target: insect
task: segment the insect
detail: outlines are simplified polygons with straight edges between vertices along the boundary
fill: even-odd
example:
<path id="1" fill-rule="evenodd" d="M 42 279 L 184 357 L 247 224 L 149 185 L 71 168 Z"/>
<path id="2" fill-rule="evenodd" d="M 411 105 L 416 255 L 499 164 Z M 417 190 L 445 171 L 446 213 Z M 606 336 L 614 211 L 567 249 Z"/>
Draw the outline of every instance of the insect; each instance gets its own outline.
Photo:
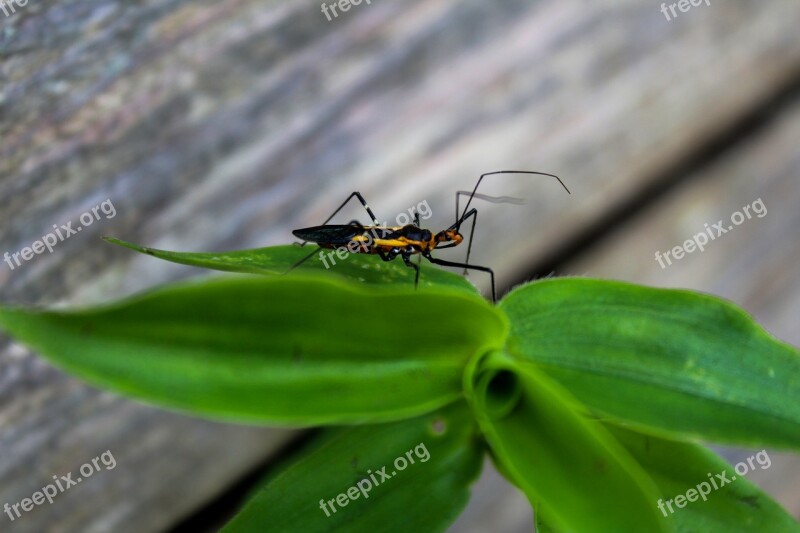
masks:
<path id="1" fill-rule="evenodd" d="M 555 178 L 569 194 L 569 191 L 560 178 L 552 174 L 529 171 L 496 171 L 481 175 L 471 193 L 464 191 L 456 191 L 456 220 L 451 226 L 436 233 L 420 227 L 418 212 L 413 223 L 402 226 L 382 226 L 361 194 L 356 191 L 347 198 L 322 225 L 294 230 L 293 234 L 303 241 L 302 246 L 310 242 L 317 244 L 318 248 L 292 266 L 292 270 L 309 259 L 321 249 L 346 248 L 352 253 L 376 254 L 384 261 L 391 261 L 400 257 L 407 267 L 415 269 L 415 288 L 419 284 L 420 266 L 410 260 L 417 253 L 435 265 L 464 268 L 464 273 L 471 269 L 488 273 L 491 277 L 492 299 L 496 301 L 495 277 L 493 270 L 488 267 L 470 264 L 469 260 L 478 212 L 476 208 L 469 209 L 474 197 L 497 203 L 518 203 L 516 198 L 487 196 L 476 193 L 484 177 L 502 174 L 525 174 L 546 176 Z M 354 198 L 358 198 L 374 225 L 365 226 L 356 219 L 345 225 L 331 225 L 327 224 Z M 473 219 L 468 243 L 465 263 L 461 263 L 444 260 L 431 255 L 434 250 L 455 247 L 465 241 L 460 227 L 469 219 Z M 469 197 L 460 215 L 460 199 L 462 195 Z"/>

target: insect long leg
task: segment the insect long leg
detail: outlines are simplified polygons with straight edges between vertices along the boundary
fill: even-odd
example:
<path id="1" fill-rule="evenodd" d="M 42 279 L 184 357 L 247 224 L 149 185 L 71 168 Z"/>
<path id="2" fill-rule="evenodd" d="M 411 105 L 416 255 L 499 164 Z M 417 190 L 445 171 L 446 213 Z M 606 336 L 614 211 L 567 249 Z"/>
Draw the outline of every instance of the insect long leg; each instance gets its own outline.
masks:
<path id="1" fill-rule="evenodd" d="M 365 209 L 370 217 L 374 225 L 376 226 L 380 225 L 376 217 L 367 203 L 363 196 L 358 191 L 354 191 L 323 223 L 322 225 L 325 225 L 341 211 L 353 197 L 357 198 Z M 301 247 L 306 245 L 308 241 L 303 241 L 300 245 Z"/>
<path id="2" fill-rule="evenodd" d="M 420 268 L 422 261 L 421 253 L 417 261 L 416 266 L 416 275 L 415 288 L 417 288 L 419 278 Z M 415 226 L 420 227 L 420 215 L 418 211 L 415 214 L 414 222 L 415 220 Z"/>
<path id="3" fill-rule="evenodd" d="M 469 260 L 471 253 L 471 249 L 473 241 L 478 212 L 476 208 L 472 208 L 462 219 L 462 224 L 468 218 L 472 217 L 473 220 L 468 243 L 466 258 L 465 263 L 469 265 Z M 466 267 L 464 270 L 464 275 L 468 274 Z"/>
<path id="4" fill-rule="evenodd" d="M 429 255 L 424 256 L 432 263 L 443 266 L 471 269 L 483 271 L 489 273 L 491 277 L 492 295 L 492 301 L 496 302 L 495 278 L 493 270 L 487 267 L 462 263 L 453 262 L 435 258 Z"/>
<path id="5" fill-rule="evenodd" d="M 292 271 L 298 267 L 309 259 L 322 249 L 321 247 L 317 247 L 315 250 L 291 266 L 284 274 L 286 274 Z"/>
<path id="6" fill-rule="evenodd" d="M 363 196 L 359 192 L 355 191 L 335 210 L 333 214 L 328 217 L 322 225 L 326 225 L 337 213 L 343 209 L 348 202 L 354 197 L 358 199 L 367 212 L 374 225 L 376 226 L 380 225 L 376 217 L 367 203 Z"/>
<path id="7" fill-rule="evenodd" d="M 415 270 L 415 280 L 414 285 L 416 290 L 418 287 L 420 272 L 420 267 L 416 264 L 411 261 L 409 253 L 404 253 L 401 255 L 403 262 L 404 260 L 405 265 Z"/>

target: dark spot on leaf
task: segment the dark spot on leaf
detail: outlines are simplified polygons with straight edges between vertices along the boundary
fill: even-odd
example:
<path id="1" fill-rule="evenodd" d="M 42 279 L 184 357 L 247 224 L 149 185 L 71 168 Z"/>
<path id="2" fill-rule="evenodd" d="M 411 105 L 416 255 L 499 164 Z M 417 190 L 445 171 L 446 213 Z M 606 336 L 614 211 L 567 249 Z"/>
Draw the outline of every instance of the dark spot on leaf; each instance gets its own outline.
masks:
<path id="1" fill-rule="evenodd" d="M 601 459 L 600 459 L 595 462 L 594 466 L 597 471 L 603 473 L 607 472 L 607 464 L 605 460 Z"/>
<path id="2" fill-rule="evenodd" d="M 758 500 L 758 496 L 744 496 L 739 498 L 740 501 L 752 507 L 756 508 L 760 508 L 760 506 Z"/>
<path id="3" fill-rule="evenodd" d="M 436 435 L 442 435 L 446 432 L 447 428 L 447 424 L 445 420 L 441 418 L 435 418 L 431 423 L 431 428 L 432 432 Z"/>

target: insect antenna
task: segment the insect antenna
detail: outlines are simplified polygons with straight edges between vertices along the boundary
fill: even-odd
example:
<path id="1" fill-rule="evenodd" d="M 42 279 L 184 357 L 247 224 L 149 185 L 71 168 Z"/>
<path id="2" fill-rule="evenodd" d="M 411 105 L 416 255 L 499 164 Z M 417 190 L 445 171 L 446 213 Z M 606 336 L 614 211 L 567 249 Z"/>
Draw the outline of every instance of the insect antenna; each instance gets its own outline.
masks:
<path id="1" fill-rule="evenodd" d="M 524 174 L 545 176 L 555 178 L 569 194 L 571 194 L 569 190 L 559 177 L 555 175 L 547 173 L 532 171 L 525 171 L 505 170 L 503 171 L 498 171 L 482 174 L 479 178 L 465 206 L 461 216 L 459 216 L 459 194 L 468 194 L 464 191 L 458 191 L 456 194 L 456 221 L 451 229 L 459 230 L 462 223 L 466 220 L 469 207 L 472 199 L 476 197 L 497 203 L 503 202 L 514 203 L 508 199 L 519 200 L 512 197 L 489 197 L 477 194 L 477 190 L 484 178 L 491 175 L 508 174 Z"/>
<path id="2" fill-rule="evenodd" d="M 472 226 L 468 243 L 466 259 L 465 264 L 469 265 L 469 261 L 477 218 L 477 209 L 469 209 L 471 201 L 476 198 L 488 201 L 494 203 L 510 203 L 518 205 L 524 203 L 524 200 L 518 198 L 505 196 L 499 197 L 494 197 L 477 193 L 477 189 L 484 178 L 488 176 L 502 174 L 524 174 L 545 176 L 555 178 L 569 194 L 571 194 L 569 190 L 559 177 L 552 174 L 533 171 L 518 171 L 509 170 L 505 171 L 497 171 L 483 174 L 479 178 L 472 192 L 461 191 L 457 191 L 456 196 L 456 221 L 449 229 L 459 231 L 461 226 L 468 218 L 472 217 Z M 470 196 L 460 217 L 458 216 L 459 210 L 459 198 L 461 194 Z M 467 268 L 464 268 L 464 275 L 467 275 Z"/>

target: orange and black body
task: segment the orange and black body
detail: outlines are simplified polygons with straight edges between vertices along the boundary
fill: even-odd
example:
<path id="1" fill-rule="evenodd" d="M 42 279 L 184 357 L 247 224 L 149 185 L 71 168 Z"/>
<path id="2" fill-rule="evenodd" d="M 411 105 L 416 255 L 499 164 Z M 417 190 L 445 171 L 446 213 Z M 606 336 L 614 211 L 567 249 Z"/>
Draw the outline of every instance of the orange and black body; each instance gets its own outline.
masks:
<path id="1" fill-rule="evenodd" d="M 411 256 L 419 254 L 432 263 L 444 266 L 464 268 L 465 275 L 469 268 L 489 273 L 491 277 L 493 302 L 496 298 L 494 276 L 493 271 L 486 267 L 468 264 L 477 215 L 477 208 L 468 209 L 474 197 L 495 202 L 513 202 L 519 199 L 507 198 L 495 198 L 477 194 L 477 189 L 484 177 L 496 174 L 533 174 L 554 177 L 569 191 L 557 176 L 538 172 L 520 171 L 499 171 L 481 175 L 471 194 L 464 191 L 456 191 L 456 222 L 448 228 L 437 233 L 419 227 L 419 215 L 417 214 L 414 224 L 392 227 L 380 225 L 360 192 L 353 192 L 331 216 L 322 225 L 295 230 L 293 234 L 304 242 L 300 246 L 312 241 L 321 249 L 346 248 L 351 253 L 374 254 L 386 262 L 401 257 L 405 264 L 416 271 L 415 287 L 418 283 L 420 270 L 418 265 L 410 261 Z M 464 239 L 460 231 L 461 226 L 468 218 L 472 218 L 472 226 L 465 263 L 457 263 L 435 258 L 431 254 L 435 249 L 449 248 L 459 245 Z M 365 226 L 355 220 L 346 225 L 332 225 L 327 223 L 354 197 L 359 200 L 371 218 L 373 225 Z M 463 211 L 459 217 L 459 195 L 470 195 Z M 318 249 L 291 267 L 295 268 L 313 256 Z"/>
<path id="2" fill-rule="evenodd" d="M 350 225 L 326 225 L 294 230 L 292 234 L 304 241 L 316 243 L 319 247 L 329 249 L 347 247 L 352 253 L 373 254 L 383 253 L 388 254 L 398 251 L 403 251 L 413 254 L 429 252 L 433 250 L 442 243 L 450 242 L 457 246 L 464 238 L 458 233 L 452 230 L 436 234 L 412 224 L 394 227 L 376 226 L 363 226 L 352 224 Z"/>

